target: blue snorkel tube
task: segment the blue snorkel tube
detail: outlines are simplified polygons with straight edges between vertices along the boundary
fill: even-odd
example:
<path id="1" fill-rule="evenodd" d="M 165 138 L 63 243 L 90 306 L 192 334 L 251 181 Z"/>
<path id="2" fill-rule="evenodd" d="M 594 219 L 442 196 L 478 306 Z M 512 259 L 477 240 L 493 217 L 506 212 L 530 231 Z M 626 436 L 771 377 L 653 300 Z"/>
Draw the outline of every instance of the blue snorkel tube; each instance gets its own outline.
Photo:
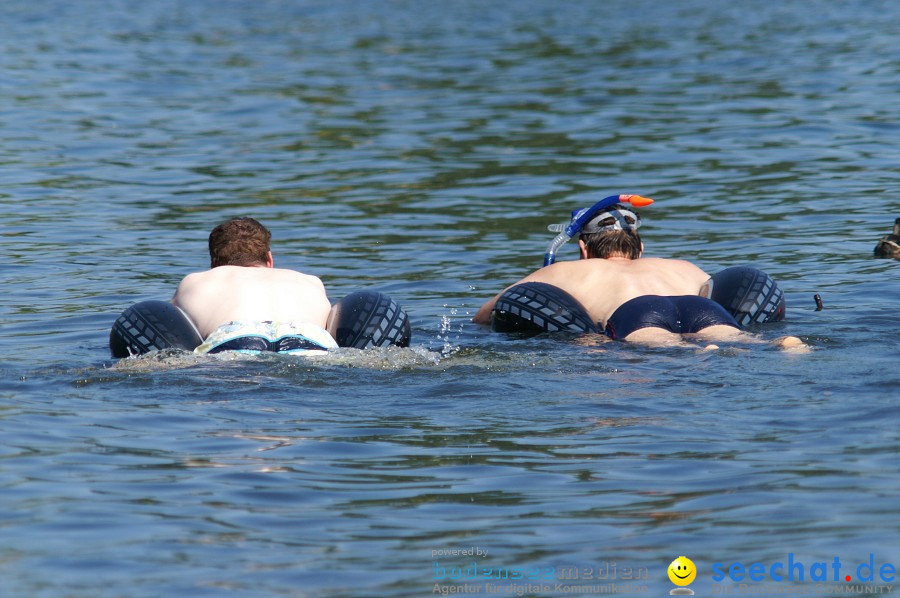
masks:
<path id="1" fill-rule="evenodd" d="M 619 203 L 629 203 L 637 207 L 649 205 L 653 200 L 642 196 L 622 194 L 609 196 L 597 202 L 591 207 L 573 211 L 570 223 L 566 225 L 559 224 L 547 226 L 550 232 L 559 232 L 547 248 L 544 258 L 544 267 L 549 266 L 555 262 L 557 249 L 579 234 L 585 225 L 598 214 Z"/>

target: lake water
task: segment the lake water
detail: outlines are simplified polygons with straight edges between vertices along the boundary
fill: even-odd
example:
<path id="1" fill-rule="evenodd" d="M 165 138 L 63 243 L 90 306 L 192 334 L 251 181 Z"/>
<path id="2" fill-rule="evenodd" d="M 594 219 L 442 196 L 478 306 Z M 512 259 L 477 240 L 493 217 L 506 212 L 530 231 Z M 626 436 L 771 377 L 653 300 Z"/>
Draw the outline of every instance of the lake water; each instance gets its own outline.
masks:
<path id="1" fill-rule="evenodd" d="M 686 554 L 700 571 L 691 588 L 709 597 L 739 583 L 714 580 L 714 563 L 763 563 L 766 581 L 748 588 L 880 596 L 858 564 L 900 566 L 899 261 L 872 258 L 872 248 L 900 214 L 900 4 L 888 1 L 672 2 L 624 1 L 415 2 L 9 0 L 0 7 L 0 263 L 5 289 L 0 302 L 0 596 L 429 596 L 437 583 L 474 595 L 597 595 L 601 577 L 620 594 L 667 595 L 669 562 Z M 711 350 L 641 348 L 594 337 L 507 338 L 472 325 L 470 318 L 485 299 L 538 266 L 551 235 L 545 226 L 611 193 L 640 193 L 658 201 L 643 212 L 647 255 L 690 259 L 709 272 L 746 263 L 774 275 L 789 300 L 787 321 L 756 330 L 765 341 L 793 333 L 812 346 L 807 354 L 784 353 L 767 344 Z M 386 291 L 406 308 L 413 324 L 413 348 L 340 352 L 322 359 L 219 359 L 163 355 L 117 363 L 109 358 L 106 336 L 118 312 L 138 300 L 169 298 L 182 275 L 207 267 L 206 238 L 213 225 L 233 215 L 252 215 L 271 228 L 276 265 L 321 275 L 333 300 L 361 287 Z M 790 558 L 806 566 L 806 580 L 773 582 L 769 566 Z M 841 580 L 815 589 L 811 566 L 838 558 Z M 486 580 L 487 569 L 520 572 L 519 580 Z M 461 587 L 474 562 L 479 578 Z M 533 572 L 554 582 L 534 587 Z"/>

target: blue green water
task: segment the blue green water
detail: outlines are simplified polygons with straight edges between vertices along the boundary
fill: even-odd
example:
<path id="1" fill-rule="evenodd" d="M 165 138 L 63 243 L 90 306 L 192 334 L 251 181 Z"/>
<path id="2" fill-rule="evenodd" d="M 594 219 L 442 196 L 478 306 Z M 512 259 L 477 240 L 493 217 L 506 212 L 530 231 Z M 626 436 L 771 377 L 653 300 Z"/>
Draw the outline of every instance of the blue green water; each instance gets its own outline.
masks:
<path id="1" fill-rule="evenodd" d="M 859 562 L 900 564 L 898 261 L 873 259 L 872 248 L 900 214 L 900 36 L 900 5 L 888 1 L 830 2 L 500 2 L 85 1 L 74 3 L 10 0 L 0 10 L 0 369 L 0 596 L 428 596 L 441 572 L 465 567 L 587 569 L 645 568 L 644 596 L 668 593 L 667 565 L 682 553 L 697 563 L 696 594 L 714 595 L 713 563 L 842 562 L 856 582 Z M 707 352 L 627 346 L 595 337 L 504 338 L 469 323 L 472 314 L 493 293 L 539 266 L 551 223 L 605 195 L 623 192 L 654 196 L 641 230 L 649 255 L 690 259 L 709 272 L 737 264 L 756 264 L 777 278 L 788 299 L 788 320 L 756 331 L 765 340 L 796 334 L 813 348 L 808 354 L 785 354 L 766 344 Z M 276 265 L 321 275 L 333 300 L 361 287 L 386 291 L 410 312 L 413 348 L 341 353 L 315 361 L 270 358 L 222 360 L 167 356 L 117 363 L 107 357 L 108 328 L 121 310 L 140 299 L 168 299 L 182 275 L 206 267 L 206 234 L 220 220 L 245 213 L 271 227 Z M 436 552 L 473 547 L 489 554 L 471 557 Z M 779 588 L 814 587 L 785 581 Z"/>

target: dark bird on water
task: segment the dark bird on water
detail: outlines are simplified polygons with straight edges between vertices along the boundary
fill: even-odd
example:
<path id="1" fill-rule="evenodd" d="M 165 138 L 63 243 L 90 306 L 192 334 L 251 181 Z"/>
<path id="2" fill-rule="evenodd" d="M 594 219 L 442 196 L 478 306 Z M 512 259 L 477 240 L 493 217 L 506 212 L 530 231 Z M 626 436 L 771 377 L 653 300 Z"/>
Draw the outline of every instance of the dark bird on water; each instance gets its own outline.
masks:
<path id="1" fill-rule="evenodd" d="M 881 238 L 874 249 L 874 255 L 878 257 L 887 257 L 900 258 L 900 218 L 896 218 L 892 233 Z"/>

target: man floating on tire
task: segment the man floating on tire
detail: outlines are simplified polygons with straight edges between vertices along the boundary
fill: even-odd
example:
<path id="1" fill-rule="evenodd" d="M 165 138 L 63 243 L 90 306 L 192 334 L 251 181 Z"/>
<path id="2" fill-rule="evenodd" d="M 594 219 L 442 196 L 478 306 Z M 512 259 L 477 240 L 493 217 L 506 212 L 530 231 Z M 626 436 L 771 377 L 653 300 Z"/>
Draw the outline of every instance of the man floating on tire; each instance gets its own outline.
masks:
<path id="1" fill-rule="evenodd" d="M 733 298 L 735 294 L 752 290 L 756 296 L 748 298 L 757 313 L 749 314 L 749 321 L 769 321 L 782 319 L 784 315 L 783 294 L 764 273 L 752 268 L 750 289 L 743 289 L 740 281 L 730 289 L 716 288 L 708 274 L 690 262 L 677 259 L 643 258 L 643 244 L 637 232 L 641 216 L 632 208 L 650 205 L 654 200 L 636 195 L 610 196 L 589 208 L 575 211 L 569 224 L 550 229 L 560 231 L 545 255 L 545 266 L 522 279 L 484 304 L 473 319 L 479 324 L 492 324 L 495 330 L 550 330 L 601 331 L 613 339 L 652 344 L 677 344 L 686 339 L 721 341 L 743 339 L 742 326 L 735 318 L 742 308 L 729 311 L 727 301 L 715 301 L 708 296 L 714 288 L 717 298 Z M 555 263 L 555 250 L 575 235 L 578 239 L 580 260 Z M 783 346 L 799 346 L 799 339 L 789 337 L 780 341 Z M 739 303 L 745 305 L 747 297 L 741 295 Z"/>
<path id="2" fill-rule="evenodd" d="M 209 236 L 210 269 L 190 274 L 181 281 L 171 302 L 145 301 L 126 309 L 113 325 L 110 335 L 110 347 L 113 357 L 126 357 L 161 349 L 172 348 L 203 353 L 234 351 L 252 354 L 266 352 L 315 355 L 340 347 L 365 348 L 390 345 L 409 346 L 410 326 L 407 314 L 388 296 L 374 291 L 356 291 L 332 306 L 318 277 L 287 269 L 275 268 L 270 246 L 271 233 L 254 218 L 244 217 L 231 219 L 215 227 Z"/>

